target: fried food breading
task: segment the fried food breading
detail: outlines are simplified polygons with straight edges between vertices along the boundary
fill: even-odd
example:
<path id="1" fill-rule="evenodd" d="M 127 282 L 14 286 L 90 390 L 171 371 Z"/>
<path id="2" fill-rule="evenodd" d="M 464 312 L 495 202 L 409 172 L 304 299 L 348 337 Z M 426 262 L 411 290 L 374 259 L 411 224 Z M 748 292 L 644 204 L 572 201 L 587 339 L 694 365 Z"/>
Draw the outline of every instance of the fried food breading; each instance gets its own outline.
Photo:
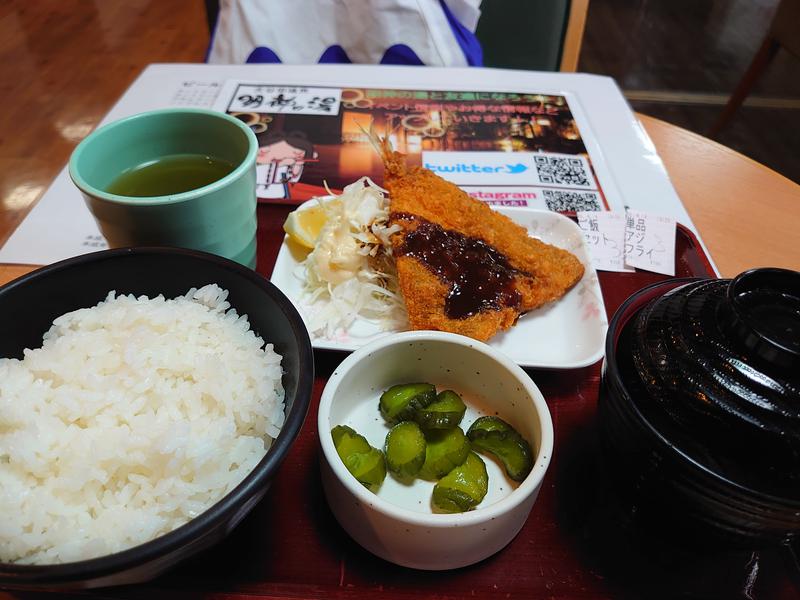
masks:
<path id="1" fill-rule="evenodd" d="M 392 223 L 400 224 L 401 230 L 392 237 L 400 284 L 412 328 L 450 331 L 484 341 L 515 324 L 520 315 L 560 298 L 582 278 L 585 267 L 569 252 L 530 237 L 525 229 L 429 170 L 419 167 L 407 168 L 403 154 L 394 152 L 384 139 L 381 146 L 385 169 L 384 185 L 389 192 Z M 486 295 L 477 310 L 453 310 L 454 293 Z M 504 288 L 497 299 L 491 300 L 486 290 L 505 277 L 511 289 Z M 449 276 L 443 270 L 468 272 Z M 429 250 L 420 250 L 424 239 L 428 241 Z M 487 268 L 475 268 L 482 262 Z M 453 252 L 460 252 L 459 257 L 454 258 Z"/>

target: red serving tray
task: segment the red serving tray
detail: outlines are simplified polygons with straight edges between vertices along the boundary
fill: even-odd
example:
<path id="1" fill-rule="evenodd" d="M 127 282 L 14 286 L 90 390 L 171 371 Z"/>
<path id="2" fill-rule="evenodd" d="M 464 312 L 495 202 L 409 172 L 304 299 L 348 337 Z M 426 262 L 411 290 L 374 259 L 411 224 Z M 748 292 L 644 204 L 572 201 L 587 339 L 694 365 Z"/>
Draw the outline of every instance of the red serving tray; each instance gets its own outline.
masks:
<path id="1" fill-rule="evenodd" d="M 81 594 L 126 598 L 240 598 L 245 596 L 276 599 L 435 598 L 442 600 L 461 598 L 642 598 L 688 596 L 694 598 L 798 598 L 800 587 L 782 553 L 771 551 L 705 555 L 625 533 L 607 518 L 609 499 L 595 465 L 594 436 L 601 363 L 570 371 L 528 371 L 547 399 L 555 430 L 555 452 L 541 492 L 522 531 L 504 550 L 476 565 L 452 571 L 425 572 L 402 568 L 377 558 L 356 544 L 339 526 L 326 504 L 320 481 L 318 462 L 317 406 L 324 384 L 345 353 L 316 351 L 316 382 L 310 409 L 301 432 L 264 499 L 224 542 L 148 584 Z M 259 205 L 258 272 L 270 276 L 283 235 L 282 224 L 291 207 Z M 600 272 L 600 281 L 609 318 L 627 297 L 644 286 L 667 278 L 650 272 L 620 273 Z M 713 269 L 693 233 L 679 225 L 676 246 L 676 276 L 714 276 Z"/>

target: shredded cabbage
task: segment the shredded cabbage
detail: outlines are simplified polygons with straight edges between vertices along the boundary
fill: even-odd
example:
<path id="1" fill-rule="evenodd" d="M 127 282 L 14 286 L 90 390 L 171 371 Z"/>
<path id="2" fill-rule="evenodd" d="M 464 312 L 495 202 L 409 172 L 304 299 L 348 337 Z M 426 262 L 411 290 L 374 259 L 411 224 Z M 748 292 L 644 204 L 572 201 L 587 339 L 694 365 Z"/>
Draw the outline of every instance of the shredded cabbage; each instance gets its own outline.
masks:
<path id="1" fill-rule="evenodd" d="M 389 210 L 387 192 L 365 176 L 344 188 L 343 193 L 333 199 L 317 199 L 327 212 L 327 219 L 313 250 L 303 262 L 304 298 L 310 309 L 308 326 L 312 333 L 323 333 L 328 339 L 350 327 L 357 318 L 377 324 L 382 331 L 407 329 L 407 314 L 401 293 L 390 239 L 391 235 L 400 229 L 399 225 L 388 226 Z"/>

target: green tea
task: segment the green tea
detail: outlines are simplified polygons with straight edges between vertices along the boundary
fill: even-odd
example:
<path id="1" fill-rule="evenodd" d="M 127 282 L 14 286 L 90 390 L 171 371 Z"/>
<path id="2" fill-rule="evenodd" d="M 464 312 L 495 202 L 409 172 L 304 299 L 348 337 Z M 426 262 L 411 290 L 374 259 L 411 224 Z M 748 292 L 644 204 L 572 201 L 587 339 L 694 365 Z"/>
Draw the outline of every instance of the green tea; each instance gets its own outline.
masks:
<path id="1" fill-rule="evenodd" d="M 212 156 L 193 154 L 179 154 L 166 156 L 154 161 L 144 163 L 122 173 L 108 186 L 106 191 L 113 194 L 132 197 L 149 197 L 176 194 L 203 187 L 222 178 L 234 170 L 235 166 L 231 163 Z"/>

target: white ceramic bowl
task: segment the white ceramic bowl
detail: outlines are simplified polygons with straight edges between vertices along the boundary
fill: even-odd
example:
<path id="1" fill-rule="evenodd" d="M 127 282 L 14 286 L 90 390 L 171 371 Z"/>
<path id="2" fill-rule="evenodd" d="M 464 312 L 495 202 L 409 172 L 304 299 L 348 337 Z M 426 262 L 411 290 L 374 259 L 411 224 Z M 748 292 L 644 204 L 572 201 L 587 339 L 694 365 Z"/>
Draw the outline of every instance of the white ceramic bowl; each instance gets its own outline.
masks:
<path id="1" fill-rule="evenodd" d="M 504 548 L 524 525 L 541 486 L 553 449 L 553 433 L 551 416 L 541 392 L 524 371 L 504 355 L 485 344 L 460 335 L 429 331 L 416 331 L 385 336 L 356 351 L 344 360 L 330 378 L 322 394 L 318 413 L 322 482 L 329 505 L 340 524 L 358 543 L 371 552 L 393 563 L 418 569 L 441 570 L 462 567 L 483 560 Z M 468 410 L 460 426 L 465 432 L 476 417 L 486 414 L 499 416 L 514 426 L 530 443 L 534 451 L 535 461 L 532 471 L 520 485 L 508 479 L 500 463 L 482 454 L 489 476 L 489 491 L 485 499 L 472 511 L 456 514 L 433 513 L 430 500 L 434 483 L 417 479 L 412 485 L 404 485 L 388 474 L 378 493 L 374 494 L 363 486 L 349 473 L 336 452 L 330 432 L 337 425 L 349 425 L 366 437 L 373 446 L 382 449 L 389 428 L 378 411 L 380 394 L 392 385 L 419 381 L 433 383 L 438 390 L 453 389 L 462 395 Z"/>

